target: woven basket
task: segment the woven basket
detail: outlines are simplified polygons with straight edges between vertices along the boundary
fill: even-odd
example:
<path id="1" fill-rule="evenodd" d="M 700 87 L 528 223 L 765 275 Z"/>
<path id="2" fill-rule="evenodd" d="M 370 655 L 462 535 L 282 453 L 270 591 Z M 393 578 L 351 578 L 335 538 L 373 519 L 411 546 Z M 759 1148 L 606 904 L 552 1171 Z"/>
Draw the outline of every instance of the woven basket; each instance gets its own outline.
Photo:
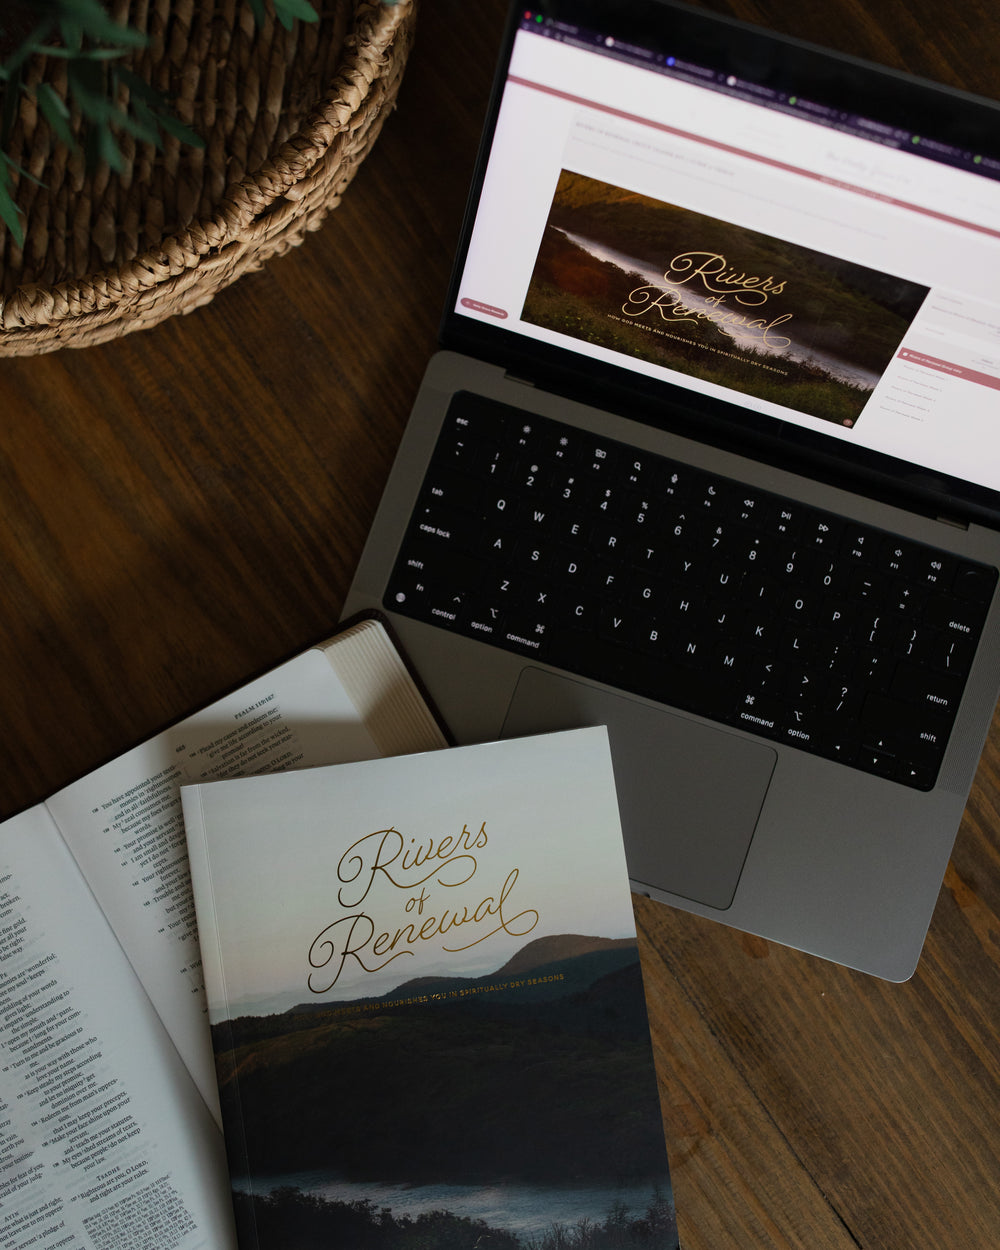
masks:
<path id="1" fill-rule="evenodd" d="M 162 151 L 138 142 L 126 148 L 124 172 L 86 171 L 82 155 L 61 148 L 28 95 L 24 98 L 8 152 L 41 185 L 24 178 L 13 194 L 26 215 L 23 250 L 0 226 L 0 356 L 27 355 L 103 342 L 201 306 L 238 277 L 301 242 L 306 231 L 318 228 L 339 199 L 374 141 L 396 93 L 411 44 L 416 13 L 415 0 L 385 6 L 376 0 L 328 0 L 317 23 L 296 22 L 290 33 L 271 18 L 258 29 L 247 0 L 122 0 L 111 7 L 115 16 L 150 35 L 150 45 L 125 62 L 172 101 L 174 114 L 204 138 L 205 149 L 186 148 L 167 136 Z M 41 57 L 31 66 L 32 82 L 47 80 L 65 94 L 63 61 Z"/>

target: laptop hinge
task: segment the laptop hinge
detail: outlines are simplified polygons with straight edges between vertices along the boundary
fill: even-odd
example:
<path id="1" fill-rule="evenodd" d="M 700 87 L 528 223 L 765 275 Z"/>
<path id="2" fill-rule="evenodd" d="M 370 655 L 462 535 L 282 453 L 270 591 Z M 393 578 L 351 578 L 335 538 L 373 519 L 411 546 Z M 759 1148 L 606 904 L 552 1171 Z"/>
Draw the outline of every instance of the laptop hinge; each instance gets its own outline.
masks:
<path id="1" fill-rule="evenodd" d="M 940 515 L 935 518 L 938 522 L 963 531 L 968 531 L 969 526 L 967 522 L 951 516 Z"/>
<path id="2" fill-rule="evenodd" d="M 518 376 L 508 371 L 504 376 L 506 381 L 509 381 L 521 384 L 534 388 L 536 384 L 530 379 Z"/>

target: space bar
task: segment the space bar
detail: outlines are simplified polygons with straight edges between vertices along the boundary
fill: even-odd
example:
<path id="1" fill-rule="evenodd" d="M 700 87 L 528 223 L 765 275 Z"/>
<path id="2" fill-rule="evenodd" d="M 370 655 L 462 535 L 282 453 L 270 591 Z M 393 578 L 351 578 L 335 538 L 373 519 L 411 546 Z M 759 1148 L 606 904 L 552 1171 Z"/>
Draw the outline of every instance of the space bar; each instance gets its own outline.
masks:
<path id="1" fill-rule="evenodd" d="M 656 701 L 681 708 L 712 719 L 729 720 L 732 714 L 730 699 L 701 671 L 685 666 L 666 663 L 582 633 L 567 632 L 550 641 L 545 659 L 549 664 Z"/>

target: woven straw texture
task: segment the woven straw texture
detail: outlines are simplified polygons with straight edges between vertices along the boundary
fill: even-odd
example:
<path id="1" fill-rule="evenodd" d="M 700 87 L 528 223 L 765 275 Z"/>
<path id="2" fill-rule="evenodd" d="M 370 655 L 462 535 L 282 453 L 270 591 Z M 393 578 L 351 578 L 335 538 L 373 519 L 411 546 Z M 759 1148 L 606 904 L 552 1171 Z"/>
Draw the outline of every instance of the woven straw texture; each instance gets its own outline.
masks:
<path id="1" fill-rule="evenodd" d="M 111 13 L 150 36 L 150 45 L 126 62 L 172 102 L 175 115 L 205 139 L 205 149 L 193 149 L 165 136 L 163 150 L 127 140 L 124 172 L 86 171 L 82 155 L 62 149 L 28 96 L 23 100 L 8 153 L 39 183 L 23 178 L 13 194 L 26 215 L 23 250 L 0 226 L 0 356 L 29 355 L 102 342 L 198 308 L 235 279 L 301 242 L 334 208 L 374 140 L 395 97 L 412 41 L 416 0 L 386 6 L 374 0 L 315 0 L 319 23 L 296 22 L 290 32 L 271 18 L 258 29 L 246 0 L 118 0 Z M 33 82 L 48 80 L 65 96 L 62 61 L 42 58 L 30 67 Z"/>

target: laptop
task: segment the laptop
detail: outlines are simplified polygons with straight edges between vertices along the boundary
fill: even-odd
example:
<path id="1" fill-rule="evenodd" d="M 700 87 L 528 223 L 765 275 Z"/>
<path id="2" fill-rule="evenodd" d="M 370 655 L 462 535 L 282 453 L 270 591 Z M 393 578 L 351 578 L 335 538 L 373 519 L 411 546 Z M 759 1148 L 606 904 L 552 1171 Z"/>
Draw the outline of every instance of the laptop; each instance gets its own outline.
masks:
<path id="1" fill-rule="evenodd" d="M 916 967 L 1000 688 L 1000 139 L 1000 106 L 671 3 L 555 0 L 512 8 L 442 328 L 344 609 L 384 611 L 458 743 L 601 723 L 609 727 L 633 889 L 662 902 L 889 980 L 906 980 Z"/>

